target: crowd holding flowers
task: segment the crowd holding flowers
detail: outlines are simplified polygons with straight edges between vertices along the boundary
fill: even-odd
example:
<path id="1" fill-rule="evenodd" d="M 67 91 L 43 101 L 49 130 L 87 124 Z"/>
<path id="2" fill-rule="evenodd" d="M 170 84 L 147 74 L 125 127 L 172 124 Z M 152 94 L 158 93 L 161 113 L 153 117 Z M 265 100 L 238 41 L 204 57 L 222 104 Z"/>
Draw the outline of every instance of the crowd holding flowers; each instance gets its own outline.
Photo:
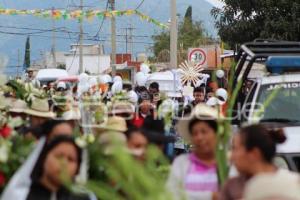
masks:
<path id="1" fill-rule="evenodd" d="M 170 200 L 174 199 L 201 200 L 231 200 L 244 199 L 248 200 L 289 199 L 300 199 L 300 175 L 278 168 L 273 161 L 275 156 L 277 143 L 283 143 L 286 139 L 283 130 L 270 130 L 261 125 L 253 125 L 242 128 L 236 134 L 232 134 L 232 146 L 230 154 L 232 177 L 228 177 L 226 183 L 222 184 L 220 180 L 218 157 L 220 123 L 225 117 L 230 96 L 225 88 L 218 88 L 218 81 L 211 80 L 194 87 L 192 95 L 185 97 L 171 97 L 161 93 L 159 83 L 153 81 L 148 87 L 139 84 L 136 86 L 126 85 L 120 76 L 116 76 L 112 79 L 109 75 L 104 75 L 99 78 L 81 74 L 77 84 L 61 82 L 39 83 L 29 73 L 31 78 L 26 80 L 16 79 L 0 81 L 0 191 L 1 199 L 31 200 L 96 199 L 137 199 Z M 286 191 L 278 189 L 287 185 L 292 185 Z"/>

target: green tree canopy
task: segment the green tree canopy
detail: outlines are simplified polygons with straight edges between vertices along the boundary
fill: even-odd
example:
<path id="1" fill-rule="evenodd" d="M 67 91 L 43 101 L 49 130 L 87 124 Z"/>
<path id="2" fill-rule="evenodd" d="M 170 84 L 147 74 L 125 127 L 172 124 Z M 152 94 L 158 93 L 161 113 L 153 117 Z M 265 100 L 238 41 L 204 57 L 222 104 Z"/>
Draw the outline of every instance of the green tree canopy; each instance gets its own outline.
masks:
<path id="1" fill-rule="evenodd" d="M 187 49 L 191 47 L 197 47 L 202 44 L 209 44 L 214 41 L 209 37 L 208 37 L 206 32 L 201 21 L 192 21 L 192 8 L 193 7 L 189 6 L 184 16 L 184 19 L 179 23 L 178 32 L 178 48 L 180 56 L 179 57 L 179 63 L 182 59 L 186 59 Z M 156 59 L 162 62 L 167 62 L 169 59 L 169 54 L 166 53 L 170 48 L 170 32 L 167 30 L 157 35 L 153 36 L 154 43 L 153 47 L 154 55 Z"/>
<path id="2" fill-rule="evenodd" d="M 237 44 L 240 44 L 251 41 L 258 38 L 282 40 L 299 41 L 300 39 L 300 1 L 290 0 L 225 0 L 226 6 L 222 9 L 213 9 L 212 13 L 216 20 L 216 27 L 218 28 L 221 39 L 226 42 L 232 47 Z"/>
<path id="3" fill-rule="evenodd" d="M 30 67 L 30 37 L 28 36 L 26 40 L 25 50 L 24 63 L 23 65 L 25 69 Z"/>

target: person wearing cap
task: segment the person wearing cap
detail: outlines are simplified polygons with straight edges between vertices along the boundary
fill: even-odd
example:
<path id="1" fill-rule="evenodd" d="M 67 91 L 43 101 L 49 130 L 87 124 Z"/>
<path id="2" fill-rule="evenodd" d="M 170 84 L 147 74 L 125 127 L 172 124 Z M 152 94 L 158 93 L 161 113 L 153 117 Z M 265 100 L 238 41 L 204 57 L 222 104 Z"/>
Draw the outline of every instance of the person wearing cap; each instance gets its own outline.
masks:
<path id="1" fill-rule="evenodd" d="M 192 153 L 181 155 L 175 159 L 172 165 L 167 184 L 168 189 L 173 195 L 174 199 L 201 200 L 214 200 L 218 198 L 218 180 L 216 158 L 215 152 L 217 144 L 217 119 L 221 117 L 219 111 L 204 104 L 198 104 L 191 113 L 191 118 L 179 120 L 176 126 L 177 132 L 187 141 L 192 145 Z"/>
<path id="2" fill-rule="evenodd" d="M 58 82 L 58 84 L 56 86 L 56 91 L 63 92 L 67 90 L 67 86 L 65 82 Z"/>

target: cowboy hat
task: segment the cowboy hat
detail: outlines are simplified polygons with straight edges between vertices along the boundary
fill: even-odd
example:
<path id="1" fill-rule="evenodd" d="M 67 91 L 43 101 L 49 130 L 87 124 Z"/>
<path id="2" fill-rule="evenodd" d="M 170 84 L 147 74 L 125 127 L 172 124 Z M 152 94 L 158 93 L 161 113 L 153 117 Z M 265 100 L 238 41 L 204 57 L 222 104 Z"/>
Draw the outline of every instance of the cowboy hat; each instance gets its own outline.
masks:
<path id="1" fill-rule="evenodd" d="M 6 99 L 8 98 L 6 98 L 2 95 L 0 93 L 0 110 L 2 110 L 10 107 L 9 101 Z"/>
<path id="2" fill-rule="evenodd" d="M 198 104 L 193 110 L 191 114 L 189 116 L 185 116 L 182 120 L 181 118 L 176 125 L 176 129 L 179 134 L 187 141 L 189 142 L 191 141 L 189 127 L 190 122 L 195 119 L 204 120 L 217 120 L 222 118 L 222 114 L 216 109 L 204 104 Z"/>
<path id="3" fill-rule="evenodd" d="M 106 155 L 110 155 L 114 153 L 119 148 L 127 149 L 126 146 L 127 140 L 125 134 L 117 132 L 111 132 L 107 131 L 109 132 L 104 132 L 104 133 L 100 135 L 98 140 L 103 150 L 103 153 Z"/>
<path id="4" fill-rule="evenodd" d="M 107 120 L 97 127 L 94 128 L 95 132 L 99 134 L 103 133 L 107 131 L 123 133 L 123 132 L 127 131 L 127 125 L 125 119 L 121 117 L 115 116 L 111 117 L 110 116 Z"/>
<path id="5" fill-rule="evenodd" d="M 29 115 L 38 117 L 47 118 L 53 118 L 55 117 L 55 113 L 51 112 L 50 109 L 49 104 L 47 100 L 48 99 L 40 99 L 38 98 L 32 101 L 32 105 L 23 112 Z"/>
<path id="6" fill-rule="evenodd" d="M 134 113 L 135 109 L 133 105 L 131 103 L 127 102 L 117 102 L 113 104 L 112 104 L 111 108 L 108 114 L 113 115 L 127 113 L 132 114 L 130 113 Z"/>
<path id="7" fill-rule="evenodd" d="M 27 110 L 27 105 L 25 101 L 18 99 L 13 101 L 12 100 L 12 105 L 10 109 L 9 110 L 10 112 L 17 113 L 21 113 L 25 112 L 26 108 Z"/>
<path id="8" fill-rule="evenodd" d="M 74 108 L 70 110 L 63 113 L 61 118 L 64 120 L 68 121 L 73 120 L 80 120 L 81 118 L 81 114 L 79 109 L 74 109 Z"/>

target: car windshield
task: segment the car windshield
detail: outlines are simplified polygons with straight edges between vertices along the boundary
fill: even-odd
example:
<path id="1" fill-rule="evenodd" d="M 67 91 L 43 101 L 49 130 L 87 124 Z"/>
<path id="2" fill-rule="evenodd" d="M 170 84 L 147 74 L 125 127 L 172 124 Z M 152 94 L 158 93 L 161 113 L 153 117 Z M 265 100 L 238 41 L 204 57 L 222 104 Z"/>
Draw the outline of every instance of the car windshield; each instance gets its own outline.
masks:
<path id="1" fill-rule="evenodd" d="M 272 99 L 270 103 L 265 107 L 264 114 L 261 120 L 263 122 L 271 122 L 296 123 L 300 122 L 300 82 L 292 82 L 288 83 L 283 83 L 271 84 L 262 86 L 258 99 L 259 103 L 263 104 L 269 99 L 270 95 L 276 94 Z M 278 91 L 275 94 L 274 91 Z"/>

